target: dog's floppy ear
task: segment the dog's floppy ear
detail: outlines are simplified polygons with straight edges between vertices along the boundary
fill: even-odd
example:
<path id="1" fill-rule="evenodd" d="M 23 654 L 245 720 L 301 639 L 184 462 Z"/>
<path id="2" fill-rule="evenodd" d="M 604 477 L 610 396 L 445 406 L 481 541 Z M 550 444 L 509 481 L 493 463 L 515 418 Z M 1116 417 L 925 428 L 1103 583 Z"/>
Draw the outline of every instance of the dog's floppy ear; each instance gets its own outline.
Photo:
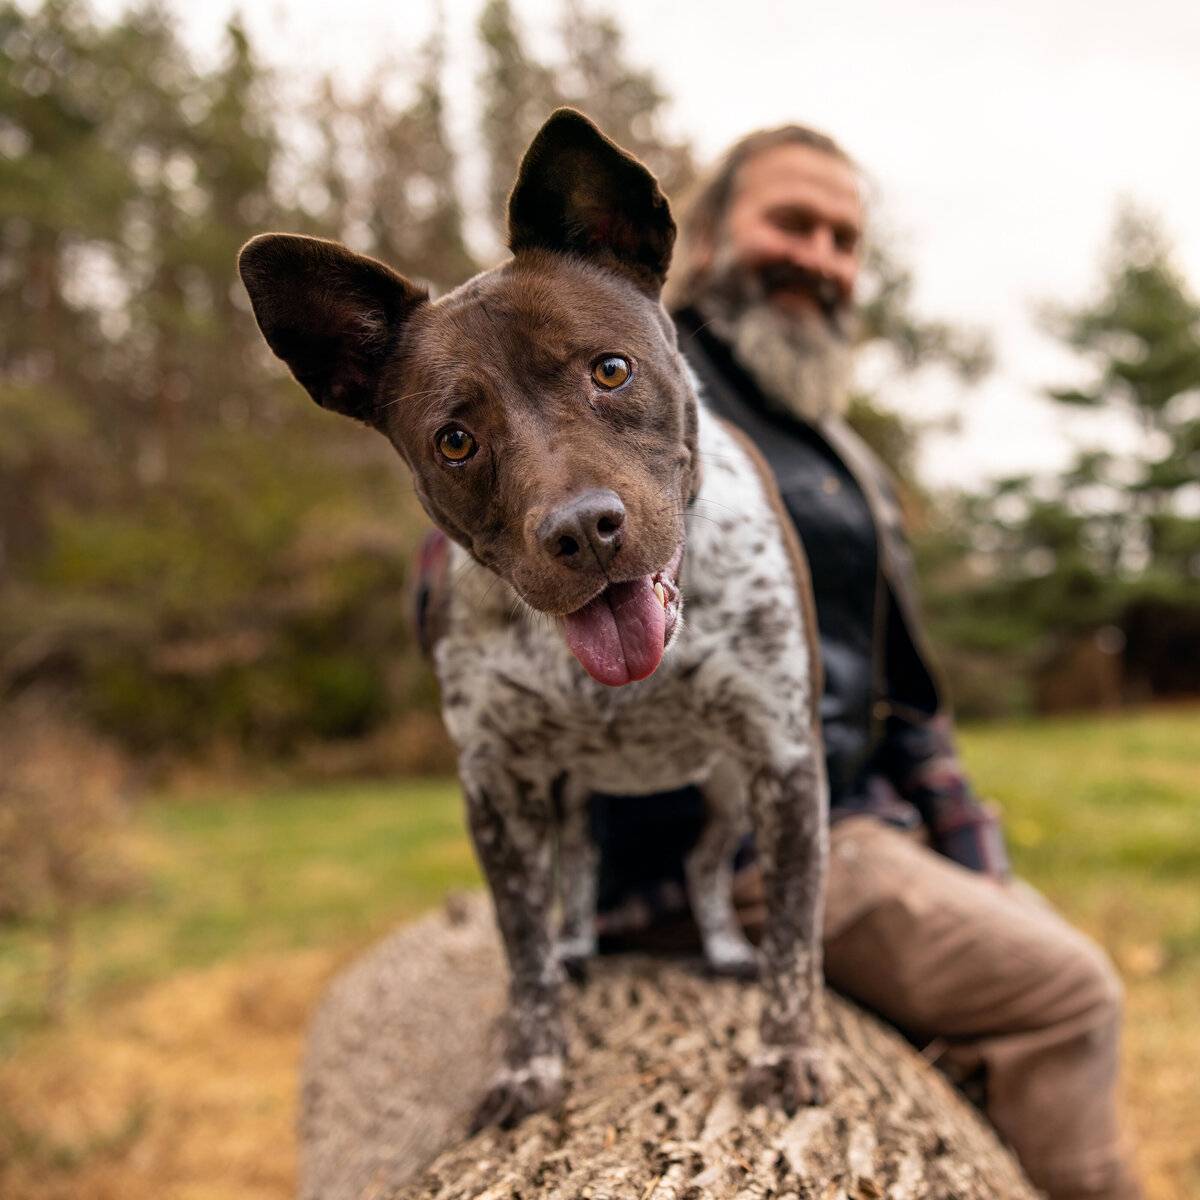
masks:
<path id="1" fill-rule="evenodd" d="M 378 261 L 355 253 L 339 243 L 300 235 L 262 234 L 245 244 L 238 259 L 239 270 L 265 341 L 319 405 L 371 424 L 378 371 L 393 348 L 397 331 L 419 305 L 427 300 L 427 293 Z"/>
<path id="2" fill-rule="evenodd" d="M 571 108 L 557 109 L 537 133 L 524 157 L 508 204 L 509 247 L 514 253 L 529 249 L 545 249 L 596 258 L 630 274 L 654 296 L 660 291 L 670 262 L 676 228 L 666 199 L 649 169 L 602 134 L 588 118 Z"/>

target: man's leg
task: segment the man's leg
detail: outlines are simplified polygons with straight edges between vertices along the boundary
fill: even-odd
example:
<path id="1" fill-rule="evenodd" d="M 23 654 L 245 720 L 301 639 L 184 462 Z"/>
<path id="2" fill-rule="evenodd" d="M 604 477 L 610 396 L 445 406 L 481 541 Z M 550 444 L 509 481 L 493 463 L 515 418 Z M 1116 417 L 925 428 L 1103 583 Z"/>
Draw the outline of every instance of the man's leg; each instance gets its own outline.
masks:
<path id="1" fill-rule="evenodd" d="M 825 933 L 825 970 L 830 983 L 938 1052 L 940 1064 L 961 1077 L 983 1070 L 986 1113 L 1016 1153 L 1031 1180 L 1056 1200 L 1132 1200 L 1141 1193 L 1121 1145 L 1115 1099 L 1121 1007 L 1121 986 L 1102 951 L 1021 886 L 1003 886 L 943 858 L 901 832 L 866 817 L 840 821 L 832 831 Z"/>

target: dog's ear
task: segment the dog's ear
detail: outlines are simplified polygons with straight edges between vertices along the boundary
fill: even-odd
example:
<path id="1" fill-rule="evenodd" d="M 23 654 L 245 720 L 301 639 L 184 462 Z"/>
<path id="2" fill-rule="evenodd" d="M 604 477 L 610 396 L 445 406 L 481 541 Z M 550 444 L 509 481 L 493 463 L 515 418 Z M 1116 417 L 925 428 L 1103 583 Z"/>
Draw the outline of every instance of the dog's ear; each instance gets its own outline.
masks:
<path id="1" fill-rule="evenodd" d="M 379 369 L 395 346 L 397 332 L 418 306 L 427 300 L 427 293 L 380 262 L 354 252 L 336 242 L 299 235 L 265 234 L 253 238 L 241 250 L 237 264 L 260 328 L 267 343 L 319 405 L 371 424 Z"/>
<path id="2" fill-rule="evenodd" d="M 670 261 L 676 230 L 667 201 L 652 173 L 639 161 L 612 142 L 584 115 L 567 107 L 556 110 L 538 132 L 526 152 L 508 205 L 508 244 L 513 253 L 529 249 L 545 249 L 599 259 L 631 275 L 654 296 L 660 292 Z"/>

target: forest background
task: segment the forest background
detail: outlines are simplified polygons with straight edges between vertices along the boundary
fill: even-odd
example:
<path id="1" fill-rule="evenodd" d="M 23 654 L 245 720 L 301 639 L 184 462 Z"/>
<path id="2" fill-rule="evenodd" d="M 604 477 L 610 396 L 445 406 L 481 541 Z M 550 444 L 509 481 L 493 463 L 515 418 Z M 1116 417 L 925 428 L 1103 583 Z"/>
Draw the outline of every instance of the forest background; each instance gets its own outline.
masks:
<path id="1" fill-rule="evenodd" d="M 339 238 L 442 292 L 481 268 L 502 242 L 503 203 L 522 148 L 551 107 L 572 102 L 648 162 L 676 198 L 697 171 L 690 147 L 662 134 L 666 98 L 649 72 L 627 62 L 615 22 L 574 2 L 565 4 L 559 57 L 535 60 L 506 1 L 486 4 L 478 26 L 486 57 L 476 113 L 486 195 L 463 196 L 460 159 L 446 132 L 441 36 L 379 68 L 352 97 L 320 80 L 303 110 L 288 108 L 236 20 L 219 67 L 199 67 L 164 9 L 151 7 L 105 23 L 71 0 L 33 9 L 5 3 L 0 19 L 0 696 L 52 693 L 146 764 L 221 753 L 288 758 L 324 742 L 392 742 L 390 765 L 430 744 L 435 696 L 406 624 L 407 563 L 426 526 L 400 468 L 383 441 L 312 407 L 263 347 L 232 269 L 238 247 L 253 233 L 275 227 Z M 1059 476 L 1007 478 L 976 494 L 926 494 L 913 468 L 917 426 L 887 407 L 887 395 L 858 395 L 852 418 L 904 482 L 921 553 L 931 626 L 964 716 L 1142 700 L 1200 688 L 1200 312 L 1152 218 L 1129 207 L 1117 214 L 1098 292 L 1088 303 L 1044 317 L 1091 368 L 1092 387 L 1048 392 L 1064 405 L 1130 410 L 1147 437 L 1135 451 L 1085 453 Z M 913 313 L 911 271 L 876 240 L 867 266 L 865 350 L 897 372 L 954 370 L 968 386 L 989 368 L 987 336 Z"/>

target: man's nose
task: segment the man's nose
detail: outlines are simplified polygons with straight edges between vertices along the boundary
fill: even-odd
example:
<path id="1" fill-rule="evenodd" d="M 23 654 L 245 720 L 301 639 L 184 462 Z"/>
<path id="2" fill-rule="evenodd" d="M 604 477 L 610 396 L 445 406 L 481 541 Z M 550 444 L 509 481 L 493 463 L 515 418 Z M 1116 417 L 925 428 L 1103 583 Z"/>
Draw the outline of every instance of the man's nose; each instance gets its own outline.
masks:
<path id="1" fill-rule="evenodd" d="M 856 257 L 839 249 L 832 229 L 826 225 L 819 225 L 789 240 L 789 258 L 793 265 L 807 271 L 814 277 L 836 290 L 838 301 L 848 300 L 853 292 L 858 268 Z"/>
<path id="2" fill-rule="evenodd" d="M 832 279 L 837 277 L 838 263 L 837 251 L 832 232 L 827 226 L 818 224 L 810 229 L 795 234 L 788 240 L 789 256 L 793 264 L 822 277 Z"/>

